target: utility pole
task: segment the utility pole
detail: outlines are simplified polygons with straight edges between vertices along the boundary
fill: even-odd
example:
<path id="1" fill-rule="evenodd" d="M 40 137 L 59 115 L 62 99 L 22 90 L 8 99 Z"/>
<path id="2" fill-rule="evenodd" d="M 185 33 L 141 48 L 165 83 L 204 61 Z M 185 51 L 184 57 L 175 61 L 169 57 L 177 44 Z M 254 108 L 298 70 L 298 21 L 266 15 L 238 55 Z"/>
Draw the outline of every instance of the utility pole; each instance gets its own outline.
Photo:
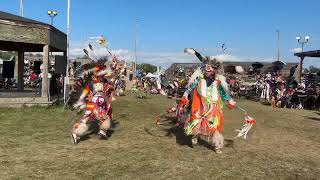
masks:
<path id="1" fill-rule="evenodd" d="M 69 61 L 69 49 L 70 35 L 70 0 L 68 0 L 68 4 L 67 15 L 67 61 Z"/>
<path id="2" fill-rule="evenodd" d="M 20 0 L 20 16 L 24 17 L 24 0 Z"/>
<path id="3" fill-rule="evenodd" d="M 279 30 L 276 30 L 277 34 L 277 47 L 278 51 L 277 56 L 277 60 L 280 61 L 280 43 L 279 45 L 280 41 L 280 34 Z"/>
<path id="4" fill-rule="evenodd" d="M 136 73 L 137 59 L 136 53 L 137 39 L 137 23 L 135 19 L 135 40 L 134 44 L 135 42 L 134 47 L 134 52 L 135 60 L 133 61 L 135 61 L 134 65 L 135 63 L 134 68 L 134 77 L 136 77 Z"/>
<path id="5" fill-rule="evenodd" d="M 134 68 L 134 77 L 136 77 L 137 63 L 137 24 L 139 21 L 139 20 L 137 17 L 135 20 L 135 45 L 134 49 L 135 53 L 135 61 L 134 65 L 135 63 Z"/>
<path id="6" fill-rule="evenodd" d="M 64 80 L 64 104 L 68 103 L 67 102 L 67 81 L 69 81 L 69 50 L 70 34 L 70 0 L 68 0 L 67 15 L 67 59 L 66 72 L 66 76 Z"/>

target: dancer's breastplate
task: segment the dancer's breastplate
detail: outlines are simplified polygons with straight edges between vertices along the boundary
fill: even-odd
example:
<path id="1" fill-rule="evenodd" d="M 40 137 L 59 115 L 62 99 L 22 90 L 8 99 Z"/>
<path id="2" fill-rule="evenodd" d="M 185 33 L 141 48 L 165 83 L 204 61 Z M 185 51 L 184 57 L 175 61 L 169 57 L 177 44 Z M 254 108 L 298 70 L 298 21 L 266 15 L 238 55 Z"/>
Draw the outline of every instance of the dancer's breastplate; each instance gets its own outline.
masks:
<path id="1" fill-rule="evenodd" d="M 103 96 L 99 94 L 95 95 L 94 95 L 91 100 L 92 103 L 96 103 L 94 104 L 98 107 L 104 107 L 105 105 L 105 100 L 104 96 Z"/>
<path id="2" fill-rule="evenodd" d="M 219 95 L 218 85 L 218 81 L 213 81 L 209 87 L 207 87 L 206 82 L 205 80 L 201 80 L 199 85 L 198 86 L 198 92 L 200 96 L 205 96 L 207 99 L 208 100 L 214 103 L 218 102 L 220 96 Z"/>
<path id="3" fill-rule="evenodd" d="M 101 94 L 96 94 L 96 96 L 95 94 L 87 104 L 86 113 L 84 114 L 88 114 L 86 115 L 93 113 L 91 112 L 96 112 L 101 113 L 105 111 L 106 109 L 106 105 L 104 96 L 100 95 Z"/>

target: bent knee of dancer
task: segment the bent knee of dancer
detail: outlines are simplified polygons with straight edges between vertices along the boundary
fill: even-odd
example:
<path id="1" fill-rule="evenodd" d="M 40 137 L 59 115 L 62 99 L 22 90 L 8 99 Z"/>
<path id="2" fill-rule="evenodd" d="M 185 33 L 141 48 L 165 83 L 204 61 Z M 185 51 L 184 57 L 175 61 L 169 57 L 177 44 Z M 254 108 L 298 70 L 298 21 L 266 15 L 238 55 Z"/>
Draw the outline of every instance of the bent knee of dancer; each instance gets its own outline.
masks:
<path id="1" fill-rule="evenodd" d="M 101 123 L 100 128 L 101 130 L 105 130 L 105 131 L 109 129 L 110 127 L 110 118 L 109 117 Z"/>
<path id="2" fill-rule="evenodd" d="M 87 132 L 89 128 L 87 124 L 83 123 L 78 123 L 74 126 L 73 133 L 74 133 L 78 136 L 82 136 Z"/>

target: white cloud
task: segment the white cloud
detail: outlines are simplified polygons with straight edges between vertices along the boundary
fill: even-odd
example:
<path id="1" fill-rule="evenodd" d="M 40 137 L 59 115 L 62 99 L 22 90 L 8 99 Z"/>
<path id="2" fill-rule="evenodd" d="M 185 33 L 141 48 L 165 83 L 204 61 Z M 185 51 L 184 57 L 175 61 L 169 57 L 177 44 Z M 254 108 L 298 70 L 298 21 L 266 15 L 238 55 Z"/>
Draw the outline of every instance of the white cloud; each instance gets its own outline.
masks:
<path id="1" fill-rule="evenodd" d="M 138 52 L 137 55 L 138 62 L 149 63 L 161 66 L 166 68 L 168 67 L 173 63 L 192 63 L 199 62 L 196 57 L 188 55 L 182 52 Z"/>
<path id="2" fill-rule="evenodd" d="M 125 49 L 119 49 L 115 50 L 110 50 L 111 53 L 117 57 L 119 58 L 117 59 L 124 60 L 131 60 L 133 59 L 133 55 L 129 50 Z"/>
<path id="3" fill-rule="evenodd" d="M 80 56 L 84 54 L 84 53 L 83 49 L 79 48 L 74 48 L 72 49 L 71 47 L 69 51 L 71 56 Z"/>
<path id="4" fill-rule="evenodd" d="M 71 42 L 70 45 L 70 50 L 69 50 L 71 58 L 81 57 L 85 55 L 83 49 L 85 49 L 89 50 L 88 44 L 90 44 L 92 45 L 94 50 L 95 50 L 96 55 L 101 56 L 99 55 L 104 55 L 109 54 L 106 48 L 103 48 L 99 47 L 95 39 L 99 37 L 89 37 L 89 39 L 84 41 L 79 42 L 81 41 Z M 120 57 L 124 56 L 124 58 L 131 59 L 131 56 L 130 58 L 128 57 L 129 51 L 124 49 L 120 49 L 114 50 L 107 49 L 113 54 L 115 54 Z"/>
<path id="5" fill-rule="evenodd" d="M 137 63 L 148 63 L 166 68 L 167 68 L 173 63 L 199 63 L 200 61 L 195 56 L 189 55 L 183 52 L 165 52 L 139 51 L 137 54 Z M 270 62 L 274 61 L 274 58 L 265 58 L 247 57 L 243 57 L 234 55 L 226 54 L 221 54 L 213 56 L 219 60 L 224 61 L 247 62 Z M 115 55 L 121 60 L 135 61 L 134 60 L 135 55 L 133 51 L 126 49 L 111 49 L 110 52 Z M 86 45 L 88 43 L 73 43 L 71 45 L 70 54 L 72 58 L 79 57 L 84 55 L 83 48 L 87 48 Z M 96 55 L 99 56 L 108 54 L 108 51 L 104 48 L 93 47 L 96 51 Z"/>
<path id="6" fill-rule="evenodd" d="M 211 56 L 211 58 L 215 58 L 219 61 L 224 62 L 271 62 L 275 61 L 275 58 L 269 58 L 253 57 L 246 57 L 238 56 L 227 54 L 218 54 L 220 55 Z"/>
<path id="7" fill-rule="evenodd" d="M 168 67 L 173 63 L 194 62 L 199 62 L 196 57 L 190 56 L 182 52 L 137 52 L 137 59 L 138 63 L 148 63 L 167 68 Z M 121 60 L 125 60 L 134 61 L 135 54 L 134 52 L 127 49 L 111 49 L 110 52 Z M 85 45 L 89 43 L 79 43 L 75 42 L 70 45 L 70 54 L 71 58 L 73 58 L 80 57 L 85 55 L 83 49 L 87 49 L 89 48 Z M 109 56 L 109 54 L 106 48 L 93 47 L 95 51 L 95 55 L 94 53 L 93 56 L 101 56 L 105 55 Z"/>
<path id="8" fill-rule="evenodd" d="M 211 56 L 212 58 L 216 58 L 217 60 L 222 62 L 229 61 L 233 61 L 237 62 L 246 61 L 244 58 L 240 57 L 227 54 L 221 54 L 219 55 Z"/>
<path id="9" fill-rule="evenodd" d="M 302 48 L 295 48 L 288 50 L 293 53 L 297 53 L 302 52 Z"/>
<path id="10" fill-rule="evenodd" d="M 90 40 L 96 40 L 100 38 L 100 36 L 96 36 L 98 37 L 89 37 Z"/>

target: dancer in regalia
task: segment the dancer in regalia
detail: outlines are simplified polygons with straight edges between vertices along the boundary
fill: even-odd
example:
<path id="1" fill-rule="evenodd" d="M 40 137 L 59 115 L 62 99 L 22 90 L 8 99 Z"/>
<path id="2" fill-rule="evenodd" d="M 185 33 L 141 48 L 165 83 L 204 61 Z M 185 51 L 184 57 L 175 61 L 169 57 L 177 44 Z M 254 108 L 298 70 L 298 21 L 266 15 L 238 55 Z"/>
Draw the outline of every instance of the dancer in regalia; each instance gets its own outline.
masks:
<path id="1" fill-rule="evenodd" d="M 233 100 L 228 94 L 229 90 L 226 82 L 226 78 L 222 75 L 217 72 L 221 64 L 214 58 L 208 57 L 204 57 L 192 48 L 187 48 L 184 52 L 197 56 L 204 65 L 204 67 L 196 70 L 191 77 L 188 82 L 187 89 L 184 94 L 182 98 L 182 102 L 186 102 L 190 101 L 191 111 L 187 117 L 184 128 L 186 135 L 191 136 L 192 138 L 192 143 L 196 144 L 200 135 L 204 136 L 211 140 L 215 147 L 215 151 L 218 153 L 222 153 L 221 149 L 224 144 L 224 139 L 222 134 L 223 130 L 223 124 L 224 120 L 222 111 L 223 107 L 223 102 L 226 102 L 229 108 L 234 108 L 238 105 Z"/>
<path id="2" fill-rule="evenodd" d="M 107 138 L 107 131 L 110 127 L 112 119 L 112 109 L 110 103 L 113 99 L 114 86 L 114 82 L 123 72 L 123 68 L 116 68 L 118 61 L 113 57 L 113 65 L 115 66 L 107 67 L 103 64 L 111 57 L 107 55 L 112 55 L 109 51 L 105 50 L 106 52 L 99 57 L 93 49 L 91 45 L 89 45 L 89 50 L 85 49 L 84 50 L 85 53 L 92 61 L 90 65 L 95 67 L 84 71 L 83 75 L 91 77 L 84 88 L 80 97 L 76 104 L 74 104 L 74 108 L 76 108 L 80 110 L 84 110 L 84 114 L 79 121 L 75 123 L 73 127 L 71 136 L 75 145 L 78 143 L 82 137 L 90 133 L 92 129 L 91 127 L 92 123 L 97 122 L 99 126 L 98 134 L 103 138 Z"/>

